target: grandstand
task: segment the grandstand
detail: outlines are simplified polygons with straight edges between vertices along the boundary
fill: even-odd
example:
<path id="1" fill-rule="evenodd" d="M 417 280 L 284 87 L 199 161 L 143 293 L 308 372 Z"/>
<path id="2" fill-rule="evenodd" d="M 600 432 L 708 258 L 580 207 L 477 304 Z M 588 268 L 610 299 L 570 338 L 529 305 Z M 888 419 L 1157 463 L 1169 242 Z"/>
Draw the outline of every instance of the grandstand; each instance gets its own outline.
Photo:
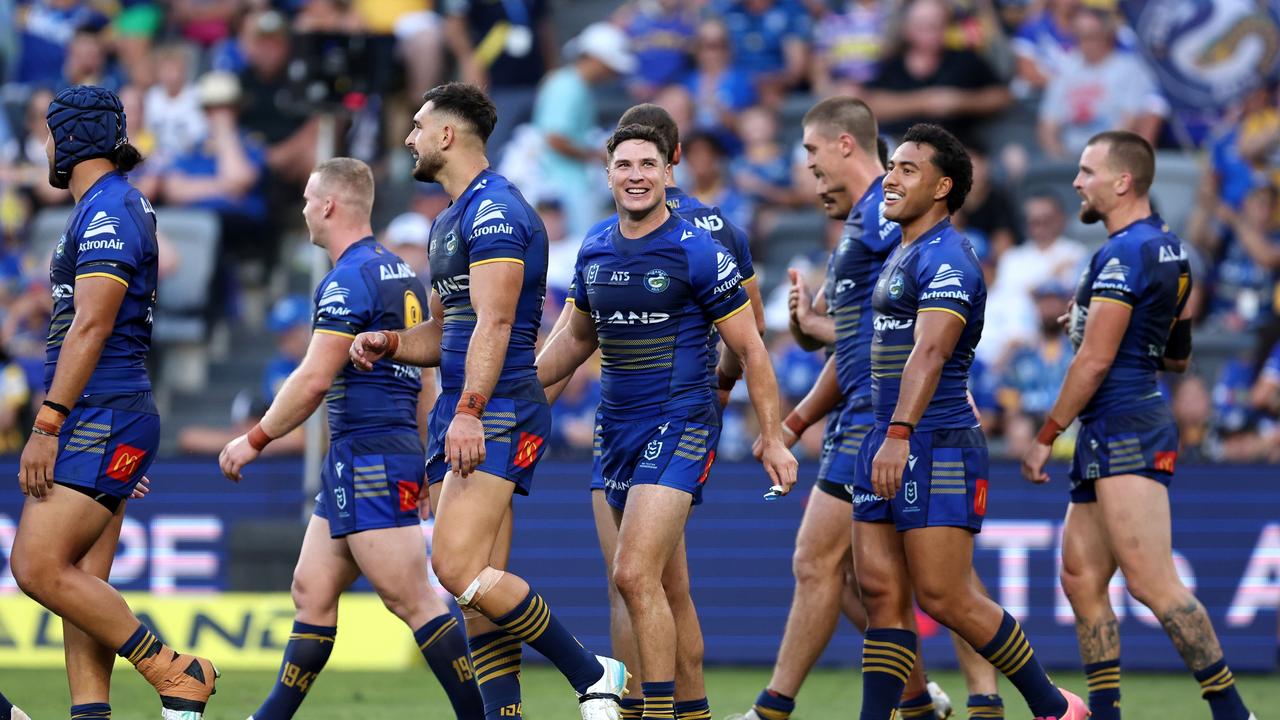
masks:
<path id="1" fill-rule="evenodd" d="M 316 259 L 301 213 L 301 189 L 318 158 L 346 154 L 368 161 L 378 180 L 373 229 L 427 281 L 426 232 L 449 201 L 438 186 L 415 182 L 403 141 L 422 91 L 451 78 L 483 83 L 500 111 L 489 156 L 543 214 L 552 246 L 544 334 L 562 309 L 578 242 L 586 228 L 612 211 L 599 162 L 607 129 L 635 102 L 656 102 L 676 117 L 687 152 L 675 175 L 682 187 L 749 229 L 785 412 L 814 385 L 822 358 L 799 350 L 787 329 L 787 269 L 799 268 L 816 288 L 840 231 L 820 211 L 800 140 L 802 116 L 817 100 L 835 94 L 857 94 L 876 111 L 889 147 L 911 121 L 937 121 L 956 133 L 979 159 L 979 180 L 956 222 L 979 250 L 991 293 L 986 333 L 970 380 L 1004 499 L 993 499 L 977 562 L 979 571 L 1036 635 L 1047 666 L 1076 669 L 1075 642 L 1053 564 L 1065 495 L 1060 462 L 1054 490 L 1024 488 L 1015 468 L 1062 380 L 1052 367 L 1061 345 L 1041 326 L 1054 283 L 1073 288 L 1080 262 L 1106 239 L 1101 226 L 1079 222 L 1073 188 L 1082 137 L 1118 126 L 1141 133 L 1158 148 L 1153 203 L 1194 259 L 1194 357 L 1189 374 L 1162 378 L 1182 439 L 1174 512 L 1179 567 L 1198 584 L 1238 670 L 1275 673 L 1280 596 L 1280 494 L 1273 469 L 1280 460 L 1280 106 L 1274 51 L 1264 67 L 1232 33 L 1280 46 L 1280 3 L 1129 0 L 309 0 L 0 0 L 0 476 L 14 468 L 43 397 L 44 342 L 50 315 L 48 264 L 72 207 L 70 194 L 48 186 L 44 112 L 55 90 L 92 83 L 118 91 L 128 114 L 130 138 L 148 158 L 130 177 L 155 204 L 162 248 L 152 373 L 163 426 L 152 496 L 132 505 L 114 581 L 176 632 L 197 633 L 198 612 L 171 604 L 173 593 L 195 593 L 215 630 L 201 649 L 233 657 L 229 667 L 269 674 L 279 655 L 264 633 L 280 620 L 306 514 L 301 437 L 280 444 L 237 490 L 220 478 L 213 455 L 228 440 L 251 427 L 300 356 L 296 330 L 308 322 Z M 737 387 L 726 412 L 714 490 L 690 526 L 689 545 L 708 628 L 708 663 L 768 665 L 793 586 L 789 564 L 800 499 L 761 507 L 750 443 L 757 434 L 745 387 Z M 548 594 L 595 647 L 607 642 L 607 607 L 586 494 L 598 378 L 582 371 L 557 405 L 547 467 L 539 468 L 539 493 L 517 505 L 517 533 Z M 15 587 L 6 562 L 23 497 L 11 485 L 0 493 L 0 667 L 58 671 L 57 639 Z M 1139 667 L 1161 672 L 1180 668 L 1153 618 L 1133 603 L 1123 628 Z M 1201 5 L 1214 38 L 1161 28 L 1151 17 Z M 601 20 L 624 29 L 630 48 L 583 43 L 581 30 Z M 797 446 L 802 478 L 812 478 L 823 434 L 812 428 Z M 845 629 L 823 661 L 843 668 L 856 658 L 857 637 Z M 638 57 L 638 71 L 623 77 L 609 68 L 619 52 Z M 367 657 L 355 650 L 334 667 L 368 671 Z M 925 642 L 949 659 L 944 632 Z"/>

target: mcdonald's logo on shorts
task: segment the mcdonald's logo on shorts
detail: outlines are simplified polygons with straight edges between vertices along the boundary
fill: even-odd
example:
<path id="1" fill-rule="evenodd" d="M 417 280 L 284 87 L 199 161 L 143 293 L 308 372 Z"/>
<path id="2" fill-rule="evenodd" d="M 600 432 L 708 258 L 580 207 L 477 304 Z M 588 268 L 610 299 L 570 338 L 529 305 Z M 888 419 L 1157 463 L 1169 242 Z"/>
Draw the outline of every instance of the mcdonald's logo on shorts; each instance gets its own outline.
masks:
<path id="1" fill-rule="evenodd" d="M 1175 470 L 1176 461 L 1177 455 L 1177 451 L 1159 451 L 1154 454 L 1154 468 L 1158 471 L 1172 474 Z"/>
<path id="2" fill-rule="evenodd" d="M 513 460 L 513 465 L 520 468 L 530 468 L 538 458 L 540 449 L 544 442 L 544 438 L 535 434 L 525 432 L 521 432 L 515 456 Z"/>
<path id="3" fill-rule="evenodd" d="M 400 511 L 407 512 L 415 510 L 417 506 L 420 485 L 412 481 L 401 480 L 397 482 Z"/>
<path id="4" fill-rule="evenodd" d="M 985 516 L 986 512 L 988 489 L 988 481 L 985 479 L 977 479 L 975 484 L 976 486 L 974 498 L 974 512 L 980 516 Z"/>
<path id="5" fill-rule="evenodd" d="M 106 475 L 111 478 L 123 482 L 129 482 L 140 466 L 141 462 L 147 451 L 121 442 L 117 447 L 108 464 Z"/>

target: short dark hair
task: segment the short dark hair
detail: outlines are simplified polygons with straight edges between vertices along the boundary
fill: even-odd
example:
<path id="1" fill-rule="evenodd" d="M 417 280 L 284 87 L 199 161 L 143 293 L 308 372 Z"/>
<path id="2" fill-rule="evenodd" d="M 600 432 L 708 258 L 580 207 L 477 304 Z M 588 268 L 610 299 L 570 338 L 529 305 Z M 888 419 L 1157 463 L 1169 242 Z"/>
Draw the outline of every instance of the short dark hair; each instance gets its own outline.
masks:
<path id="1" fill-rule="evenodd" d="M 497 122 L 497 111 L 493 103 L 483 90 L 473 85 L 459 82 L 450 82 L 435 87 L 423 94 L 423 103 L 433 103 L 433 109 L 450 114 L 467 123 L 475 133 L 483 142 L 487 142 Z"/>
<path id="2" fill-rule="evenodd" d="M 962 207 L 972 186 L 973 173 L 972 162 L 962 143 L 952 134 L 938 125 L 929 123 L 918 123 L 910 127 L 904 135 L 902 141 L 928 145 L 933 149 L 931 163 L 952 181 L 952 187 L 946 199 L 948 212 L 952 214 Z"/>
<path id="3" fill-rule="evenodd" d="M 653 103 L 643 103 L 629 108 L 618 121 L 617 126 L 621 127 L 632 124 L 646 126 L 652 128 L 664 137 L 667 143 L 668 151 L 666 156 L 668 163 L 673 162 L 676 149 L 679 144 L 679 129 L 673 117 L 662 107 Z"/>
<path id="4" fill-rule="evenodd" d="M 876 142 L 876 148 L 877 156 L 880 162 L 881 166 L 887 166 L 889 157 L 889 148 L 887 142 L 883 136 L 877 135 Z"/>
<path id="5" fill-rule="evenodd" d="M 620 127 L 615 130 L 608 140 L 606 147 L 609 156 L 612 157 L 616 149 L 621 143 L 631 140 L 639 140 L 653 143 L 663 158 L 669 158 L 671 150 L 667 143 L 666 138 L 656 129 L 647 125 L 629 124 Z"/>
<path id="6" fill-rule="evenodd" d="M 847 96 L 835 96 L 821 101 L 812 107 L 805 115 L 802 121 L 802 126 L 823 125 L 842 133 L 848 133 L 868 155 L 875 155 L 877 151 L 878 128 L 876 119 L 868 105 L 861 100 Z"/>
<path id="7" fill-rule="evenodd" d="M 1129 173 L 1132 177 L 1134 188 L 1138 196 L 1145 197 L 1148 193 L 1155 176 L 1155 154 L 1151 145 L 1142 137 L 1132 132 L 1120 130 L 1100 132 L 1089 139 L 1087 146 L 1102 143 L 1107 143 L 1107 160 L 1112 169 Z"/>

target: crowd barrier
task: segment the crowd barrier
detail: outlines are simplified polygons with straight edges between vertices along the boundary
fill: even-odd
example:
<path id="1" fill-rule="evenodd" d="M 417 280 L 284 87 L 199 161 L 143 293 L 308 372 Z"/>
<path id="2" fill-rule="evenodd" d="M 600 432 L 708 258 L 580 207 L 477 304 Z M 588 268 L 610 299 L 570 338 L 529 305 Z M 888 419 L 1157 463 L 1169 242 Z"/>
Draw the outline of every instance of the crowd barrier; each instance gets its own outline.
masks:
<path id="1" fill-rule="evenodd" d="M 301 461 L 267 459 L 250 467 L 239 486 L 222 479 L 212 459 L 159 460 L 152 468 L 153 492 L 144 500 L 131 502 L 112 581 L 164 636 L 179 645 L 216 656 L 228 667 L 275 667 L 292 618 L 285 580 L 273 594 L 228 593 L 233 568 L 228 538 L 242 522 L 300 529 L 306 505 L 300 489 Z M 1173 486 L 1174 559 L 1180 573 L 1209 610 L 1230 662 L 1238 670 L 1269 670 L 1276 664 L 1276 620 L 1280 597 L 1280 479 L 1274 466 L 1202 466 L 1180 467 Z M 769 484 L 757 465 L 718 464 L 688 528 L 690 570 L 705 635 L 707 663 L 771 664 L 783 629 L 792 592 L 791 555 L 813 468 L 801 467 L 802 482 L 792 496 L 770 503 L 760 497 Z M 1050 467 L 1054 482 L 1042 488 L 1025 484 L 1012 463 L 992 466 L 986 524 L 976 541 L 976 566 L 993 595 L 1019 620 L 1047 667 L 1073 668 L 1079 665 L 1070 609 L 1057 581 L 1061 523 L 1066 506 L 1065 468 Z M 586 463 L 548 463 L 540 466 L 531 497 L 516 499 L 516 532 L 512 564 L 545 598 L 588 647 L 606 649 L 608 612 L 602 565 L 592 526 Z M 23 498 L 14 484 L 0 493 L 0 666 L 60 665 L 60 624 L 16 590 L 7 562 Z M 358 593 L 344 601 L 335 667 L 359 668 L 398 667 L 416 661 L 410 636 L 372 595 Z M 1126 667 L 1176 670 L 1182 665 L 1155 617 L 1127 595 L 1118 576 L 1111 593 L 1120 625 Z M 925 652 L 932 667 L 955 664 L 946 632 L 922 617 Z M 823 661 L 830 664 L 853 664 L 861 649 L 856 633 L 843 622 Z M 16 459 L 0 459 L 0 477 L 14 478 Z M 424 540 L 430 547 L 431 525 L 423 523 Z"/>

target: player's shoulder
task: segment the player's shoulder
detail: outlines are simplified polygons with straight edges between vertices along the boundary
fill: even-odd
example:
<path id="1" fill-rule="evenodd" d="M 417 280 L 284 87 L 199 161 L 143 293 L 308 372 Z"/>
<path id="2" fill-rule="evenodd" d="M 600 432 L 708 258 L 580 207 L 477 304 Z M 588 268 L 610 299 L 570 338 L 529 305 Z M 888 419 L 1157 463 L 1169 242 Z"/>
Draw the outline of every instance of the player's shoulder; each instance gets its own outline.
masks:
<path id="1" fill-rule="evenodd" d="M 938 232 L 927 235 L 919 240 L 921 249 L 917 257 L 932 264 L 946 263 L 980 270 L 980 265 L 975 248 L 967 236 L 948 224 Z"/>
<path id="2" fill-rule="evenodd" d="M 579 253 L 582 256 L 610 251 L 612 247 L 611 239 L 617 225 L 616 215 L 615 217 L 599 222 L 591 228 L 581 242 Z"/>
<path id="3" fill-rule="evenodd" d="M 603 234 L 607 235 L 618 222 L 618 216 L 615 214 L 595 223 L 588 231 L 584 237 L 584 242 Z"/>
<path id="4" fill-rule="evenodd" d="M 683 250 L 686 255 L 691 256 L 715 250 L 723 247 L 716 239 L 712 232 L 682 216 L 677 215 L 676 220 L 670 227 L 666 233 L 666 239 L 677 244 Z"/>
<path id="5" fill-rule="evenodd" d="M 465 215 L 473 227 L 496 221 L 524 224 L 528 222 L 532 209 L 518 188 L 505 177 L 493 172 L 486 172 L 474 187 L 473 197 L 466 210 Z"/>

